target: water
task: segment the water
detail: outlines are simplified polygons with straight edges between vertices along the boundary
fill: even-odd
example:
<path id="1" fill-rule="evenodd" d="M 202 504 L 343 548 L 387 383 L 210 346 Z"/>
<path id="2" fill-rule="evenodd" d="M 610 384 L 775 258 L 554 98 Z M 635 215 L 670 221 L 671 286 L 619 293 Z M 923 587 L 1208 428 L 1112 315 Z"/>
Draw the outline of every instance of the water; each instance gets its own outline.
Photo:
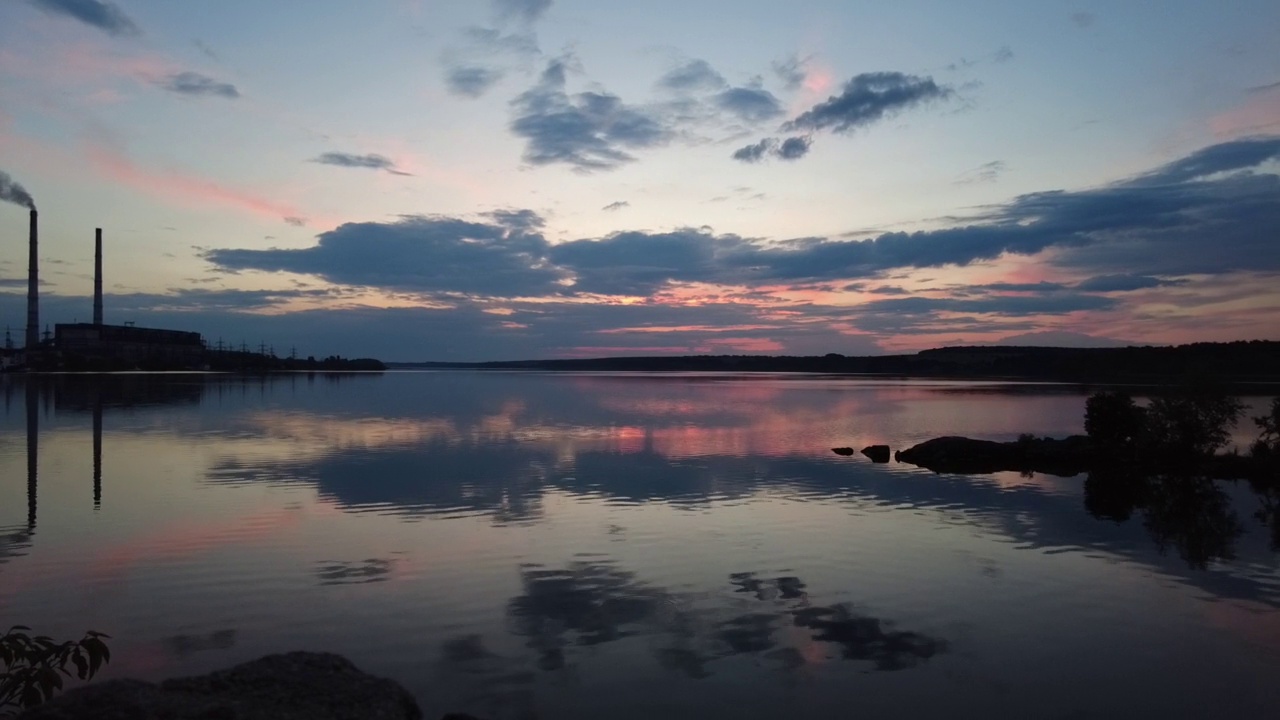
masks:
<path id="1" fill-rule="evenodd" d="M 518 374 L 444 372 L 244 379 L 186 375 L 62 376 L 31 384 L 5 377 L 0 447 L 0 621 L 70 639 L 90 628 L 110 633 L 113 660 L 101 677 L 162 677 L 202 673 L 276 651 L 333 650 L 412 689 L 429 717 L 460 710 L 491 718 L 814 717 L 1264 717 L 1280 699 L 1280 563 L 1271 546 L 1277 499 L 1237 482 L 1184 491 L 1157 507 L 1135 510 L 1077 477 L 957 476 L 832 454 L 830 447 L 886 443 L 897 449 L 942 434 L 1013 440 L 1021 432 L 1059 436 L 1081 432 L 1084 395 L 1065 386 L 861 380 L 773 375 Z"/>

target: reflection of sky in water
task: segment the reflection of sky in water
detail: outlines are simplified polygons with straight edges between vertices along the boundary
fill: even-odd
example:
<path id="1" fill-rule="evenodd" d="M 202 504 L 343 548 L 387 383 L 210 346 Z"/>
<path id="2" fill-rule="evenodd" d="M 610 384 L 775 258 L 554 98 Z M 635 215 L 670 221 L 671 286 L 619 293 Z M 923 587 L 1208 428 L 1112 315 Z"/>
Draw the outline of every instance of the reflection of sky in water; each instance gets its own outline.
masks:
<path id="1" fill-rule="evenodd" d="M 115 636 L 109 676 L 197 673 L 274 651 L 304 648 L 343 651 L 369 670 L 396 677 L 418 693 L 429 716 L 464 708 L 483 716 L 517 717 L 533 709 L 556 717 L 686 715 L 727 716 L 890 714 L 1007 715 L 1011 706 L 1053 708 L 1049 716 L 1171 715 L 1215 700 L 1222 716 L 1249 715 L 1277 700 L 1280 665 L 1280 573 L 1263 518 L 1274 518 L 1275 499 L 1241 484 L 1184 485 L 1136 505 L 1123 484 L 1010 473 L 962 478 L 831 454 L 832 446 L 887 443 L 897 449 L 943 433 L 1010 440 L 1022 431 L 1059 436 L 1080 431 L 1084 396 L 1056 386 L 978 386 L 829 379 L 429 373 L 257 380 L 132 376 L 105 385 L 63 376 L 38 391 L 38 486 L 27 494 L 26 394 L 18 379 L 7 380 L 0 433 L 0 617 L 70 637 L 90 626 Z M 101 506 L 93 505 L 93 418 L 102 425 Z"/>

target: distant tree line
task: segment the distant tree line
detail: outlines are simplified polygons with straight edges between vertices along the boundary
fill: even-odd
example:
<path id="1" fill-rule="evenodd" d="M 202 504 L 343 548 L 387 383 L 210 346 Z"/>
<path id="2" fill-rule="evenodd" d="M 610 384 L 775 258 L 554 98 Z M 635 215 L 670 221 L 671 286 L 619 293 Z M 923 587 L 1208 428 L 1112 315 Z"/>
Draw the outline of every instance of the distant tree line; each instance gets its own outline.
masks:
<path id="1" fill-rule="evenodd" d="M 820 356 L 710 355 L 504 361 L 477 363 L 435 362 L 391 364 L 396 367 L 456 367 L 474 369 L 527 369 L 577 371 L 648 371 L 671 372 L 708 371 L 731 372 L 803 372 L 837 374 L 869 374 L 911 377 L 1016 378 L 1077 382 L 1140 383 L 1175 383 L 1189 373 L 1212 372 L 1231 382 L 1270 381 L 1280 379 L 1280 341 L 1243 341 L 1226 343 L 1200 343 L 1171 347 L 1077 348 L 984 346 L 980 347 L 948 347 L 904 355 L 848 356 L 833 352 Z"/>

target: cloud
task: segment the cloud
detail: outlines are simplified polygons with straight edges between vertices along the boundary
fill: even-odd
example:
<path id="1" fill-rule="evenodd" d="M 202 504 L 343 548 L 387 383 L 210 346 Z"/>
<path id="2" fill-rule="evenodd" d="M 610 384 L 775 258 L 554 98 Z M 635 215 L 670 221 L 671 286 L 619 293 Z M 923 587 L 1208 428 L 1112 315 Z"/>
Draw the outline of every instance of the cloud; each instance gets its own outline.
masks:
<path id="1" fill-rule="evenodd" d="M 1184 280 L 1166 280 L 1151 276 L 1128 274 L 1112 274 L 1092 277 L 1074 286 L 1079 290 L 1093 292 L 1125 292 L 1167 286 L 1173 286 L 1185 284 Z"/>
<path id="2" fill-rule="evenodd" d="M 856 319 L 862 329 L 934 328 L 940 313 L 1023 317 L 1119 308 L 1120 297 L 1099 294 L 1183 285 L 1182 277 L 1244 272 L 1280 272 L 1280 249 L 1274 241 L 1274 228 L 1280 226 L 1280 178 L 1245 163 L 1269 156 L 1237 147 L 1211 147 L 1134 179 L 1092 189 L 1030 193 L 984 210 L 967 224 L 910 233 L 885 231 L 867 240 L 816 237 L 769 241 L 713 232 L 710 228 L 680 228 L 665 232 L 628 231 L 552 244 L 543 237 L 543 218 L 530 210 L 502 210 L 476 221 L 444 217 L 412 217 L 389 223 L 351 223 L 320 235 L 318 245 L 306 249 L 214 250 L 204 256 L 221 269 L 279 271 L 317 275 L 331 282 L 457 298 L 540 298 L 539 312 L 592 295 L 642 297 L 658 305 L 695 286 L 722 302 L 777 303 L 779 288 L 818 293 L 835 292 L 852 281 L 878 279 L 906 270 L 969 265 L 1012 255 L 1031 256 L 1052 249 L 1041 262 L 1089 278 L 1078 283 L 1001 282 L 920 292 L 911 296 L 875 301 L 848 310 L 804 308 L 809 319 Z M 1148 183 L 1150 177 L 1183 178 L 1181 182 Z M 1214 169 L 1209 176 L 1187 167 Z"/>
<path id="3" fill-rule="evenodd" d="M 510 125 L 512 132 L 526 142 L 523 160 L 534 165 L 565 164 L 580 172 L 614 169 L 635 159 L 627 150 L 652 148 L 668 143 L 673 133 L 654 115 L 642 109 L 628 105 L 616 96 L 605 92 L 585 92 L 570 96 L 566 91 L 566 57 L 549 61 L 537 84 L 511 101 L 514 117 Z"/>
<path id="4" fill-rule="evenodd" d="M 226 270 L 250 270 L 311 274 L 338 284 L 418 292 L 464 293 L 500 297 L 548 295 L 559 293 L 564 272 L 544 263 L 549 244 L 536 230 L 541 220 L 529 211 L 491 214 L 491 222 L 475 222 L 452 218 L 415 216 L 403 218 L 395 223 L 348 223 L 319 235 L 317 245 L 305 249 L 211 250 L 204 257 L 216 266 Z"/>
<path id="5" fill-rule="evenodd" d="M 796 136 L 785 139 L 779 146 L 777 150 L 777 156 L 783 160 L 795 160 L 801 158 L 809 152 L 811 145 L 811 139 L 807 136 Z"/>
<path id="6" fill-rule="evenodd" d="M 991 296 L 973 299 L 952 297 L 940 298 L 915 296 L 891 298 L 871 301 L 858 306 L 858 311 L 872 314 L 881 313 L 910 315 L 942 311 L 975 314 L 996 314 L 1011 316 L 1062 314 L 1085 310 L 1107 309 L 1115 306 L 1117 301 L 1111 298 L 1096 295 L 1065 293 L 1047 296 Z"/>
<path id="7" fill-rule="evenodd" d="M 475 65 L 465 65 L 447 69 L 446 75 L 446 83 L 450 92 L 464 97 L 478 98 L 504 77 L 502 71 Z"/>
<path id="8" fill-rule="evenodd" d="M 236 99 L 240 97 L 240 91 L 232 84 L 219 81 L 199 73 L 191 71 L 184 71 L 170 76 L 156 83 L 164 89 L 181 94 L 195 96 L 212 96 L 230 99 Z"/>
<path id="9" fill-rule="evenodd" d="M 295 216 L 287 216 L 282 219 L 287 224 L 296 227 L 302 227 L 306 225 L 306 218 Z"/>
<path id="10" fill-rule="evenodd" d="M 718 261 L 718 256 L 733 249 L 739 241 L 735 236 L 714 236 L 703 230 L 683 229 L 667 233 L 620 232 L 599 240 L 576 240 L 553 246 L 547 255 L 552 262 L 572 272 L 576 279 L 572 289 L 579 292 L 615 295 L 649 295 L 673 282 L 697 282 L 720 278 L 725 269 Z"/>
<path id="11" fill-rule="evenodd" d="M 960 185 L 977 184 L 995 182 L 1007 169 L 1006 163 L 997 160 L 984 163 L 961 174 L 952 184 Z"/>
<path id="12" fill-rule="evenodd" d="M 807 136 L 796 136 L 780 141 L 775 138 L 765 138 L 758 142 L 738 149 L 730 156 L 735 160 L 750 163 L 757 163 L 770 156 L 783 160 L 790 161 L 800 159 L 809 152 L 812 142 L 811 138 Z"/>
<path id="13" fill-rule="evenodd" d="M 783 126 L 786 131 L 812 131 L 829 130 L 840 133 L 847 133 L 927 101 L 946 99 L 954 93 L 951 89 L 936 84 L 932 78 L 909 75 L 899 72 L 860 73 L 845 84 L 841 93 L 817 104 Z"/>
<path id="14" fill-rule="evenodd" d="M 727 86 L 727 82 L 721 74 L 715 70 L 705 60 L 695 59 L 686 62 L 664 74 L 656 83 L 660 88 L 678 92 L 709 91 L 718 90 Z"/>
<path id="15" fill-rule="evenodd" d="M 733 159 L 744 162 L 753 163 L 763 160 L 771 150 L 775 149 L 778 143 L 777 139 L 773 138 L 765 138 L 754 144 L 748 145 L 738 149 L 732 155 Z"/>
<path id="16" fill-rule="evenodd" d="M 782 106 L 776 97 L 766 90 L 756 87 L 733 87 L 717 94 L 714 99 L 715 106 L 743 122 L 756 124 L 775 119 L 784 113 Z"/>
<path id="17" fill-rule="evenodd" d="M 529 21 L 509 32 L 489 27 L 468 27 L 461 33 L 464 41 L 461 46 L 447 49 L 441 56 L 446 87 L 452 94 L 468 98 L 479 98 L 515 69 L 522 69 L 541 54 L 536 36 Z M 500 24 L 508 25 L 510 20 L 523 15 L 510 16 L 499 13 Z"/>
<path id="18" fill-rule="evenodd" d="M 603 211 L 616 211 L 630 206 L 629 201 L 616 201 L 611 203 L 610 203 L 602 208 Z"/>
<path id="19" fill-rule="evenodd" d="M 771 65 L 773 72 L 783 83 L 786 90 L 793 91 L 799 89 L 803 84 L 807 76 L 806 67 L 808 59 L 803 59 L 793 54 L 784 61 L 774 61 Z"/>
<path id="20" fill-rule="evenodd" d="M 530 24 L 539 20 L 552 5 L 552 0 L 493 0 L 493 6 L 500 20 L 516 20 Z"/>
<path id="21" fill-rule="evenodd" d="M 125 36 L 141 34 L 139 28 L 116 4 L 99 0 L 28 0 L 31 4 L 51 14 L 58 14 L 73 18 L 114 36 Z"/>
<path id="22" fill-rule="evenodd" d="M 247 210 L 269 218 L 298 217 L 302 215 L 296 207 L 242 189 L 230 187 L 208 179 L 171 170 L 159 171 L 135 164 L 122 150 L 104 144 L 93 144 L 88 149 L 88 157 L 93 165 L 111 179 L 158 196 L 176 199 L 197 207 L 207 208 L 211 204 Z"/>
<path id="23" fill-rule="evenodd" d="M 1014 58 L 1014 54 L 1009 46 L 1002 46 L 993 52 L 979 57 L 975 59 L 963 58 L 956 62 L 947 65 L 947 69 L 951 71 L 970 68 L 978 65 L 984 62 L 989 62 L 995 64 L 1002 64 L 1010 61 Z"/>
<path id="24" fill-rule="evenodd" d="M 1280 159 L 1280 137 L 1251 138 L 1209 146 L 1138 177 L 1131 184 L 1146 186 L 1183 183 L 1208 177 L 1215 174 L 1235 171 L 1255 167 L 1267 161 Z"/>
<path id="25" fill-rule="evenodd" d="M 363 168 L 379 170 L 384 170 L 393 174 L 402 175 L 410 175 L 408 173 L 398 170 L 392 160 L 379 154 L 366 154 L 362 155 L 342 152 L 326 152 L 312 159 L 311 162 L 349 168 Z"/>

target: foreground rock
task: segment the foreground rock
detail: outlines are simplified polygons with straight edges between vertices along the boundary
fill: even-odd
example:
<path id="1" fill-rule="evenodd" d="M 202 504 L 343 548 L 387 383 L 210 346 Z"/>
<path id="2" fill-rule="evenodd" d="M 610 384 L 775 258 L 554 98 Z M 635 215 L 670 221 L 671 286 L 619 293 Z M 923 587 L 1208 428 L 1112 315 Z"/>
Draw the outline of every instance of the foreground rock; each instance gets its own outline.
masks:
<path id="1" fill-rule="evenodd" d="M 1087 471 L 1093 463 L 1095 454 L 1087 436 L 1072 436 L 1059 440 L 1048 438 L 1026 438 L 1011 442 L 999 442 L 952 436 L 933 439 L 896 453 L 895 459 L 942 473 L 977 474 L 1004 471 L 1037 472 L 1066 477 Z"/>
<path id="2" fill-rule="evenodd" d="M 325 653 L 296 652 L 269 656 L 204 676 L 173 679 L 157 684 L 134 680 L 116 680 L 93 684 L 67 693 L 20 716 L 21 720 L 70 720 L 90 717 L 99 720 L 375 720 L 417 720 L 423 716 L 412 695 L 396 682 L 366 674 L 343 656 Z"/>
<path id="3" fill-rule="evenodd" d="M 876 463 L 887 463 L 890 459 L 890 447 L 887 445 L 871 445 L 862 449 L 861 453 Z"/>

